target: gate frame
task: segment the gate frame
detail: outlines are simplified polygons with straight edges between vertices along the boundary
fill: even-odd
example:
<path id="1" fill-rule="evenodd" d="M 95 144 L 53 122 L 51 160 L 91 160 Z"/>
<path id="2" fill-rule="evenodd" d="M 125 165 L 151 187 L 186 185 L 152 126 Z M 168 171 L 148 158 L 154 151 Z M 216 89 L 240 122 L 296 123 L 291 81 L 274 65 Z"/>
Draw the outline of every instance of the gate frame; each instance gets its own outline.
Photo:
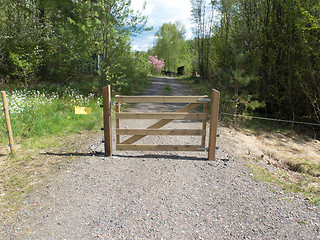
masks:
<path id="1" fill-rule="evenodd" d="M 116 96 L 116 99 L 124 98 L 117 103 L 129 102 L 132 103 L 146 103 L 143 98 L 149 98 L 150 102 L 167 103 L 187 103 L 191 104 L 194 103 L 199 105 L 204 103 L 204 113 L 187 113 L 195 108 L 187 105 L 173 113 L 120 113 L 120 104 L 116 104 L 116 125 L 117 131 L 121 130 L 123 131 L 126 129 L 120 129 L 120 119 L 162 119 L 146 129 L 131 129 L 134 131 L 144 131 L 144 133 L 139 135 L 133 135 L 132 140 L 134 142 L 148 135 L 147 131 L 152 132 L 151 135 L 159 135 L 156 133 L 164 133 L 164 135 L 191 135 L 202 136 L 202 146 L 205 146 L 205 140 L 206 134 L 201 134 L 198 132 L 191 133 L 197 129 L 192 130 L 183 129 L 189 134 L 182 133 L 183 130 L 158 129 L 175 119 L 202 119 L 202 129 L 198 129 L 200 131 L 206 129 L 207 121 L 207 109 L 208 101 L 199 101 L 202 100 L 211 100 L 203 96 Z M 212 88 L 209 138 L 208 151 L 208 160 L 215 160 L 216 143 L 220 96 L 220 92 Z M 112 156 L 111 122 L 111 95 L 110 84 L 102 89 L 103 97 L 104 134 L 105 150 L 105 156 Z M 153 150 L 164 150 L 164 148 L 170 149 L 168 151 L 202 151 L 202 149 L 194 149 L 201 146 L 191 145 L 147 145 L 148 147 L 153 146 Z M 122 149 L 118 149 L 120 145 L 120 135 L 132 135 L 130 134 L 116 134 L 117 151 Z M 190 103 L 190 98 L 193 99 L 198 99 L 198 101 L 191 101 L 193 103 Z M 160 123 L 160 127 L 151 128 L 155 125 Z M 132 145 L 131 151 L 135 151 L 135 145 Z M 137 145 L 140 146 L 140 150 L 145 150 L 141 149 L 145 145 Z M 190 110 L 183 110 L 189 106 Z M 178 100 L 182 98 L 182 102 Z M 124 99 L 130 100 L 132 101 L 127 101 Z"/>

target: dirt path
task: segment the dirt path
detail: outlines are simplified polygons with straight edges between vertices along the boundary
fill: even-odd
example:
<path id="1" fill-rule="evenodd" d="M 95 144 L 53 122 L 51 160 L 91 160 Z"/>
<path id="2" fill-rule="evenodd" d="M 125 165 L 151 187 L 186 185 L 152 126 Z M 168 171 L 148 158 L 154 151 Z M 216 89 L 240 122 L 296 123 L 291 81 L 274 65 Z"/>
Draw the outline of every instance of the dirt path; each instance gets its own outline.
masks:
<path id="1" fill-rule="evenodd" d="M 114 158 L 106 158 L 102 156 L 80 156 L 70 165 L 64 166 L 51 182 L 34 191 L 17 214 L 15 224 L 6 223 L 2 227 L 0 239 L 62 239 L 320 239 L 320 215 L 316 208 L 307 204 L 303 198 L 287 193 L 276 187 L 255 181 L 244 163 L 232 156 L 234 143 L 228 138 L 224 138 L 224 129 L 220 127 L 220 137 L 218 141 L 217 161 L 213 162 L 206 161 L 207 153 L 183 152 L 154 152 L 150 153 L 138 152 L 115 152 Z M 157 78 L 145 93 L 163 95 L 162 90 L 167 82 L 170 86 L 172 95 L 195 95 L 188 89 L 173 79 Z M 169 142 L 169 144 L 197 143 L 198 139 L 172 137 L 168 139 L 157 137 L 143 138 L 140 142 L 146 144 Z M 176 107 L 162 105 L 138 104 L 132 107 L 139 111 L 172 110 Z M 149 121 L 122 123 L 130 127 L 143 128 L 149 125 Z M 186 123 L 181 121 L 177 126 L 183 128 L 187 127 L 192 128 L 199 127 L 199 122 Z M 93 148 L 99 145 L 99 140 L 95 138 Z"/>

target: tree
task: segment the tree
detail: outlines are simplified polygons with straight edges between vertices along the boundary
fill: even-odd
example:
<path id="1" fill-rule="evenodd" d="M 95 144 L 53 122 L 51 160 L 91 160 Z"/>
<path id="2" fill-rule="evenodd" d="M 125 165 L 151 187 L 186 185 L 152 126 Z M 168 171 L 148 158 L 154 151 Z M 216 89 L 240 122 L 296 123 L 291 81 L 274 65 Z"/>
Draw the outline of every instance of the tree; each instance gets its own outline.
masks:
<path id="1" fill-rule="evenodd" d="M 88 69 L 96 55 L 103 60 L 99 62 L 101 73 L 100 81 L 101 85 L 107 84 L 106 79 L 111 83 L 123 81 L 125 77 L 132 73 L 130 62 L 135 61 L 134 57 L 130 53 L 130 36 L 145 30 L 147 18 L 142 16 L 141 12 L 133 12 L 130 8 L 130 0 L 51 0 L 0 0 L 0 24 L 1 28 L 0 47 L 0 77 L 27 84 L 33 81 L 43 80 L 48 81 L 61 81 L 72 75 L 83 73 L 88 73 Z"/>
<path id="2" fill-rule="evenodd" d="M 103 0 L 98 0 L 91 4 L 91 9 L 93 17 L 91 20 L 93 39 L 97 53 L 103 56 L 101 80 L 101 85 L 108 83 L 114 83 L 121 81 L 126 77 L 126 66 L 124 66 L 125 59 L 127 58 L 130 51 L 130 36 L 141 32 L 149 29 L 145 28 L 147 18 L 138 13 L 134 13 L 130 8 L 131 0 L 111 0 L 107 1 Z"/>
<path id="3" fill-rule="evenodd" d="M 190 59 L 188 59 L 190 51 L 187 44 L 185 40 L 185 28 L 179 23 L 172 23 L 164 23 L 156 33 L 156 39 L 155 44 L 153 50 L 153 54 L 163 59 L 165 63 L 165 70 L 175 72 L 178 66 L 190 65 Z"/>
<path id="4" fill-rule="evenodd" d="M 194 69 L 194 71 L 199 73 L 202 78 L 208 78 L 210 70 L 210 63 L 209 65 L 210 57 L 210 40 L 212 36 L 212 30 L 214 26 L 215 10 L 216 6 L 216 2 L 212 1 L 208 5 L 206 0 L 191 0 L 192 8 L 192 12 L 193 21 L 195 25 L 193 31 L 195 35 L 196 46 L 197 56 L 196 60 L 197 64 L 197 69 Z"/>

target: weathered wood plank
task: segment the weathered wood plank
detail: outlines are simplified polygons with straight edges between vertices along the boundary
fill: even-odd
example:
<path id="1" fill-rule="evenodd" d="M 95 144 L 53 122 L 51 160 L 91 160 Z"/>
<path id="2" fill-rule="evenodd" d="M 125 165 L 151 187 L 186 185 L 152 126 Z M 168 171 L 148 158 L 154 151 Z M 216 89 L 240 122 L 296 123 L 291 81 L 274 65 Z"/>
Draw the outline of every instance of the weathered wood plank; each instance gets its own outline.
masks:
<path id="1" fill-rule="evenodd" d="M 199 145 L 142 145 L 124 144 L 117 144 L 116 147 L 117 150 L 136 151 L 203 151 L 203 146 Z"/>
<path id="2" fill-rule="evenodd" d="M 198 103 L 198 99 L 204 98 L 207 96 L 116 96 L 114 100 L 118 103 Z"/>
<path id="3" fill-rule="evenodd" d="M 205 136 L 206 132 L 206 130 L 200 129 L 116 129 L 116 135 L 175 135 L 194 136 Z"/>
<path id="4" fill-rule="evenodd" d="M 116 113 L 116 119 L 159 119 L 178 120 L 203 120 L 208 117 L 207 116 L 206 114 L 200 113 L 138 113 L 126 112 Z"/>

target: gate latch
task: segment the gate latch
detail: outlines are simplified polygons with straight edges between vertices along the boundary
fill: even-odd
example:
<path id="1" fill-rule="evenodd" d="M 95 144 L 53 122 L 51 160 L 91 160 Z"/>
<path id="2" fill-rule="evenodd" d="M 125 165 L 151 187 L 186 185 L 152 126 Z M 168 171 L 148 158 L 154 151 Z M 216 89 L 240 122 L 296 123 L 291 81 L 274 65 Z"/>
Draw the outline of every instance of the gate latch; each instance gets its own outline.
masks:
<path id="1" fill-rule="evenodd" d="M 203 151 L 208 151 L 208 148 L 204 148 L 198 147 L 200 148 L 196 148 L 196 150 Z"/>
<path id="2" fill-rule="evenodd" d="M 196 100 L 199 102 L 211 102 L 211 98 L 200 98 Z"/>

